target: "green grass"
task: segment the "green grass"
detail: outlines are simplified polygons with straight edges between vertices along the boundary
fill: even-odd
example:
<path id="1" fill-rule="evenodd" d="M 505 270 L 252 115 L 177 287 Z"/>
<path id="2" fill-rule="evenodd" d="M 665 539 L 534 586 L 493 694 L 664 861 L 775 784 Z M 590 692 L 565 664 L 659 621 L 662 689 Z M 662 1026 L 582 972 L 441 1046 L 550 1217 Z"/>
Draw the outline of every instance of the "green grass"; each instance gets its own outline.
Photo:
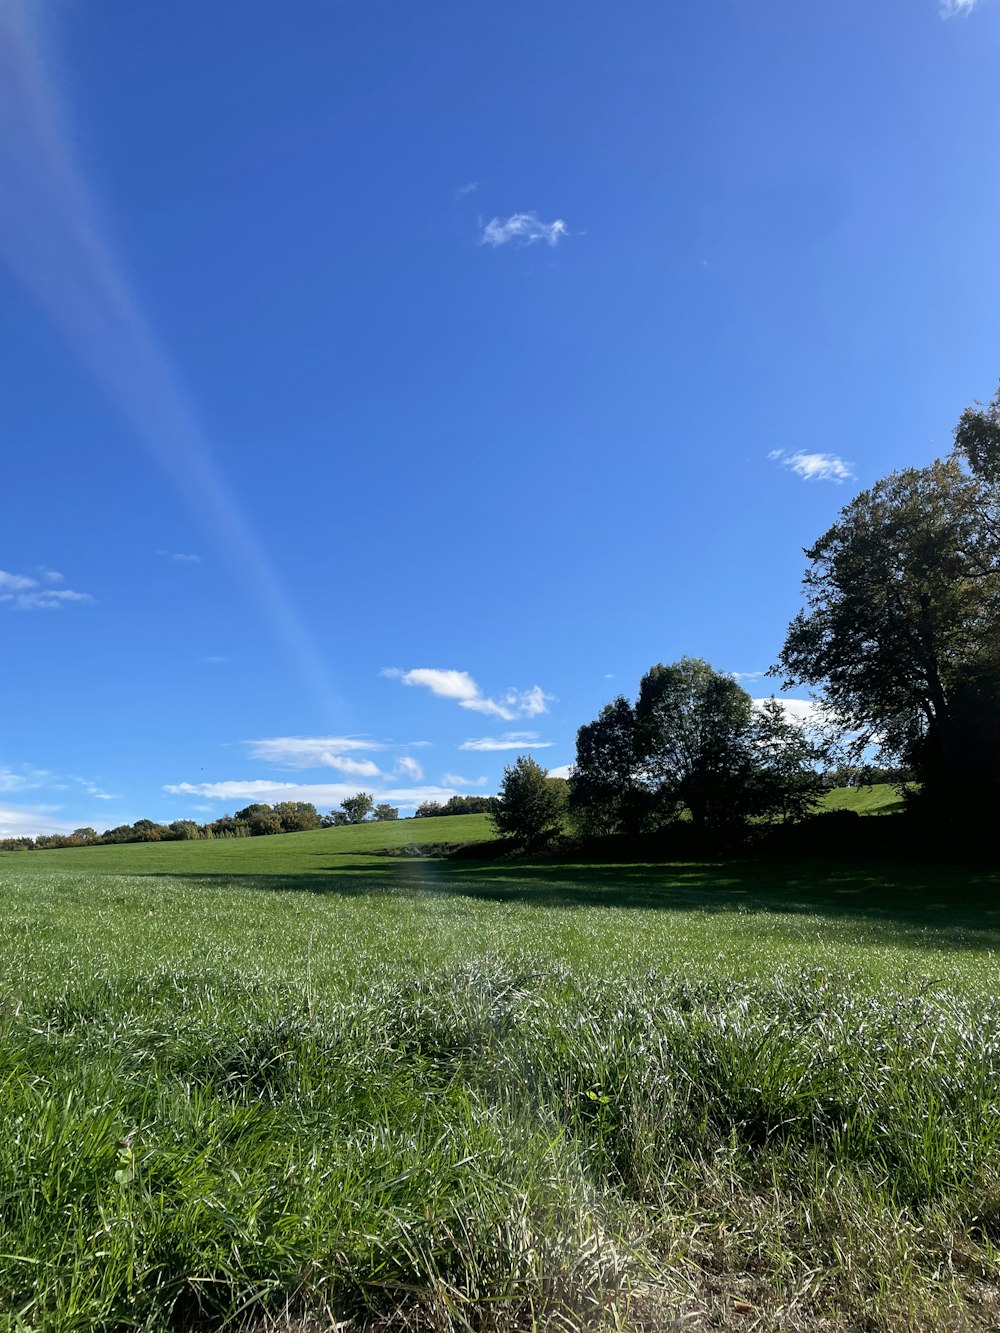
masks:
<path id="1" fill-rule="evenodd" d="M 602 867 L 471 863 L 378 855 L 380 842 L 441 841 L 439 825 L 478 838 L 473 817 L 247 840 L 92 849 L 0 856 L 0 1329 L 330 1328 L 333 1320 L 439 1329 L 634 1327 L 829 1329 L 987 1329 L 997 1323 L 1000 1227 L 1000 1039 L 994 1001 L 1000 981 L 1000 877 L 987 870 L 798 861 Z"/>
<path id="2" fill-rule="evenodd" d="M 842 809 L 851 810 L 863 815 L 880 815 L 902 812 L 905 808 L 905 803 L 899 789 L 893 784 L 875 784 L 868 787 L 839 788 L 824 794 L 820 809 L 835 810 Z"/>

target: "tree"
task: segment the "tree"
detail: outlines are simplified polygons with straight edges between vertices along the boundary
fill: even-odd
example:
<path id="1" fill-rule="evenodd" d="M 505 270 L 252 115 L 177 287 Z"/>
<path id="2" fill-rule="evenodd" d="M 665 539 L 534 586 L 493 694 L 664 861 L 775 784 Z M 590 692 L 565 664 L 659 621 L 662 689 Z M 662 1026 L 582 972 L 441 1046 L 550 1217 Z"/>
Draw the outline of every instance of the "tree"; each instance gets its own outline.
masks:
<path id="1" fill-rule="evenodd" d="M 381 822 L 395 820 L 399 818 L 399 809 L 392 806 L 386 803 L 382 803 L 375 806 L 373 812 L 373 817 L 375 821 Z"/>
<path id="2" fill-rule="evenodd" d="M 341 827 L 346 825 L 350 822 L 346 813 L 343 810 L 333 809 L 326 815 L 322 817 L 321 822 L 322 827 Z"/>
<path id="3" fill-rule="evenodd" d="M 287 801 L 277 803 L 273 806 L 273 810 L 280 820 L 281 831 L 286 832 L 306 831 L 319 827 L 319 816 L 314 803 Z"/>
<path id="4" fill-rule="evenodd" d="M 236 812 L 235 818 L 238 823 L 246 824 L 249 836 L 264 836 L 283 832 L 281 818 L 277 811 L 267 804 L 255 803 Z"/>
<path id="5" fill-rule="evenodd" d="M 751 811 L 750 780 L 753 767 L 752 736 L 753 707 L 751 697 L 730 675 L 717 672 L 705 660 L 686 657 L 668 667 L 657 663 L 642 679 L 635 711 L 638 750 L 644 783 L 653 791 L 659 816 L 668 821 L 685 807 L 696 827 L 716 829 L 743 821 Z"/>
<path id="6" fill-rule="evenodd" d="M 815 807 L 825 786 L 823 775 L 817 766 L 824 756 L 824 748 L 808 736 L 802 724 L 790 718 L 779 701 L 772 696 L 755 710 L 751 725 L 750 740 L 752 755 L 747 805 L 751 815 L 764 822 L 792 822 L 801 819 Z"/>
<path id="7" fill-rule="evenodd" d="M 365 821 L 372 812 L 374 804 L 373 796 L 364 792 L 360 792 L 355 795 L 344 799 L 341 805 L 349 824 L 357 824 Z"/>
<path id="8" fill-rule="evenodd" d="M 78 839 L 81 845 L 90 845 L 98 842 L 98 835 L 94 829 L 90 827 L 82 827 L 75 830 L 72 835 L 73 839 Z"/>
<path id="9" fill-rule="evenodd" d="M 627 699 L 620 695 L 602 709 L 596 720 L 579 728 L 577 735 L 576 760 L 569 782 L 570 811 L 574 825 L 580 833 L 599 835 L 638 832 L 648 809 L 648 794 L 642 782 L 642 764 L 635 711 Z"/>
<path id="10" fill-rule="evenodd" d="M 169 825 L 170 835 L 174 840 L 197 840 L 200 836 L 200 829 L 196 822 L 189 820 L 176 820 Z"/>
<path id="11" fill-rule="evenodd" d="M 417 806 L 414 813 L 414 818 L 434 817 L 444 813 L 444 808 L 440 802 L 431 800 L 427 800 Z"/>
<path id="12" fill-rule="evenodd" d="M 785 683 L 819 686 L 828 709 L 852 735 L 855 758 L 874 745 L 883 758 L 911 765 L 931 807 L 954 812 L 995 799 L 1000 781 L 1000 564 L 992 441 L 1000 438 L 1000 404 L 996 398 L 988 408 L 965 413 L 956 432 L 956 449 L 948 459 L 890 474 L 847 504 L 832 527 L 805 553 L 811 563 L 803 579 L 807 606 L 792 621 L 775 671 L 784 674 Z"/>
<path id="13" fill-rule="evenodd" d="M 528 848 L 539 848 L 561 831 L 564 803 L 560 794 L 549 782 L 546 771 L 531 756 L 523 755 L 518 757 L 513 765 L 505 768 L 499 798 L 493 811 L 488 816 L 498 834 Z"/>

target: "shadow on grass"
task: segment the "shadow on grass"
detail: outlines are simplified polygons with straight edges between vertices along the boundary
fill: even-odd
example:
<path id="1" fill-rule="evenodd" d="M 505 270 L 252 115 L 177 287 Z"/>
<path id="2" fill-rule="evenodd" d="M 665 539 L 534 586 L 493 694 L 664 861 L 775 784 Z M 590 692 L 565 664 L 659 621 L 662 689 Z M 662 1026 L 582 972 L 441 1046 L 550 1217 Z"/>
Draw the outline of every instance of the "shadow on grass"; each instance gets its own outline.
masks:
<path id="1" fill-rule="evenodd" d="M 834 918 L 853 918 L 859 923 L 898 923 L 910 933 L 933 929 L 935 948 L 949 943 L 940 932 L 949 933 L 956 948 L 1000 949 L 1000 873 L 990 869 L 851 860 L 837 861 L 783 858 L 660 864 L 576 864 L 451 861 L 447 859 L 398 860 L 388 868 L 384 858 L 357 856 L 319 870 L 285 873 L 216 876 L 159 874 L 152 877 L 218 886 L 220 881 L 268 892 L 301 892 L 352 897 L 392 894 L 450 896 L 536 908 L 609 908 L 667 912 L 819 914 Z"/>

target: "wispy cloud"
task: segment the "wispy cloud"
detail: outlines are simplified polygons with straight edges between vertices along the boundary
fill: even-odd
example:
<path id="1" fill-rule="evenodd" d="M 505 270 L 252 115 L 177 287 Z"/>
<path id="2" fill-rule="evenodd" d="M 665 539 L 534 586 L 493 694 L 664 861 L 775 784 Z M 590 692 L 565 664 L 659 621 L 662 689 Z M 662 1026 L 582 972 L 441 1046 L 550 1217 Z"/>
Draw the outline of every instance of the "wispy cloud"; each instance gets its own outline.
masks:
<path id="1" fill-rule="evenodd" d="M 767 458 L 789 468 L 805 481 L 831 481 L 837 484 L 856 478 L 851 464 L 838 456 L 822 452 L 810 453 L 801 452 L 787 453 L 782 449 L 775 449 L 768 453 Z"/>
<path id="2" fill-rule="evenodd" d="M 532 717 L 546 713 L 548 703 L 555 697 L 547 694 L 537 684 L 524 691 L 510 688 L 498 699 L 487 696 L 468 672 L 451 669 L 419 668 L 406 671 L 396 668 L 386 668 L 381 673 L 384 677 L 399 679 L 404 685 L 428 688 L 436 696 L 457 702 L 460 707 L 507 721 L 520 717 Z"/>
<path id="3" fill-rule="evenodd" d="M 273 802 L 288 800 L 309 801 L 322 810 L 338 805 L 347 797 L 357 793 L 358 783 L 339 782 L 314 784 L 283 782 L 265 779 L 196 783 L 184 782 L 164 785 L 163 790 L 170 795 L 199 798 L 215 802 L 233 804 L 255 801 Z M 446 800 L 457 793 L 453 787 L 428 785 L 382 787 L 376 783 L 366 785 L 376 800 L 411 808 L 426 800 Z"/>
<path id="4" fill-rule="evenodd" d="M 746 681 L 751 681 L 759 679 L 767 675 L 764 670 L 740 672 L 742 671 L 734 671 L 729 674 L 736 680 L 741 682 Z"/>
<path id="5" fill-rule="evenodd" d="M 475 779 L 471 779 L 452 773 L 444 773 L 441 777 L 442 783 L 448 786 L 459 787 L 481 787 L 486 785 L 488 781 L 487 777 L 483 776 Z"/>
<path id="6" fill-rule="evenodd" d="M 471 181 L 459 186 L 455 190 L 455 197 L 458 198 L 471 194 L 478 190 L 479 185 L 479 181 Z"/>
<path id="7" fill-rule="evenodd" d="M 25 790 L 36 789 L 47 785 L 51 780 L 53 775 L 46 770 L 35 769 L 27 765 L 17 769 L 6 767 L 0 768 L 0 792 L 7 793 Z"/>
<path id="8" fill-rule="evenodd" d="M 250 757 L 288 768 L 306 768 L 329 767 L 346 774 L 375 777 L 380 775 L 380 771 L 373 761 L 351 759 L 349 755 L 359 752 L 377 752 L 386 748 L 383 744 L 359 737 L 328 736 L 324 737 L 283 737 L 249 740 L 244 742 Z"/>
<path id="9" fill-rule="evenodd" d="M 547 773 L 547 777 L 568 779 L 571 775 L 576 765 L 570 763 L 548 769 Z"/>
<path id="10" fill-rule="evenodd" d="M 52 579 L 45 575 L 46 585 L 32 577 L 0 570 L 0 603 L 18 610 L 58 610 L 72 603 L 88 603 L 94 600 L 91 595 L 67 589 L 55 588 L 51 586 Z M 55 580 L 60 580 L 62 575 L 57 575 Z"/>
<path id="11" fill-rule="evenodd" d="M 201 563 L 201 557 L 195 553 L 179 552 L 174 552 L 164 549 L 157 549 L 155 553 L 158 556 L 179 563 Z"/>
<path id="12" fill-rule="evenodd" d="M 424 770 L 418 761 L 411 756 L 403 755 L 397 759 L 395 766 L 396 772 L 414 781 L 420 782 L 424 776 Z"/>
<path id="13" fill-rule="evenodd" d="M 53 812 L 59 807 L 45 806 L 23 806 L 0 805 L 0 837 L 35 837 L 43 834 L 70 833 L 79 825 L 80 821 L 75 822 L 56 816 Z"/>
<path id="14" fill-rule="evenodd" d="M 939 7 L 940 16 L 945 19 L 966 15 L 970 14 L 978 0 L 940 0 Z"/>
<path id="15" fill-rule="evenodd" d="M 535 732 L 508 732 L 497 738 L 487 737 L 466 740 L 457 747 L 462 751 L 491 752 L 518 750 L 532 750 L 551 747 L 555 742 L 539 741 Z"/>
<path id="16" fill-rule="evenodd" d="M 554 248 L 562 238 L 570 234 L 566 223 L 561 218 L 549 223 L 543 222 L 535 212 L 514 213 L 505 219 L 495 217 L 483 226 L 480 243 L 495 248 L 510 244 L 520 248 L 542 242 Z"/>

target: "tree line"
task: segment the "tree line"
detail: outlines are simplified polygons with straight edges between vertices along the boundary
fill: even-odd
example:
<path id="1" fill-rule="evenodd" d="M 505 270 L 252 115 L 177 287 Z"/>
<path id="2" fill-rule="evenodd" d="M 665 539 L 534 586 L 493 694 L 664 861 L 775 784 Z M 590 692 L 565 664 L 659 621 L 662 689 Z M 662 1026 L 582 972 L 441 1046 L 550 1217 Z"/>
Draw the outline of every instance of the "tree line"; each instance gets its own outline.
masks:
<path id="1" fill-rule="evenodd" d="M 399 809 L 386 803 L 376 804 L 371 794 L 360 792 L 345 799 L 340 808 L 321 815 L 313 803 L 287 801 L 274 804 L 253 803 L 231 815 L 227 813 L 215 820 L 204 824 L 184 819 L 165 824 L 146 819 L 108 829 L 101 833 L 90 827 L 81 827 L 68 834 L 39 835 L 35 837 L 8 838 L 0 840 L 0 851 L 34 850 L 127 843 L 225 839 L 262 836 L 372 821 L 385 821 L 399 818 Z"/>
<path id="2" fill-rule="evenodd" d="M 817 726 L 809 732 L 789 717 L 773 697 L 758 708 L 733 677 L 694 657 L 652 667 L 642 679 L 634 702 L 620 695 L 578 731 L 576 763 L 569 781 L 568 815 L 576 832 L 589 836 L 654 832 L 683 820 L 716 834 L 755 824 L 801 821 L 815 806 L 825 785 L 886 779 L 905 784 L 908 803 L 927 824 L 959 829 L 995 827 L 1000 801 L 1000 389 L 988 404 L 975 404 L 961 415 L 950 454 L 926 467 L 897 470 L 851 500 L 827 532 L 806 551 L 805 606 L 792 621 L 771 674 L 786 688 L 805 685 L 815 690 Z M 552 838 L 564 823 L 558 795 L 536 762 L 524 755 L 505 770 L 495 822 L 498 833 L 531 847 Z"/>

